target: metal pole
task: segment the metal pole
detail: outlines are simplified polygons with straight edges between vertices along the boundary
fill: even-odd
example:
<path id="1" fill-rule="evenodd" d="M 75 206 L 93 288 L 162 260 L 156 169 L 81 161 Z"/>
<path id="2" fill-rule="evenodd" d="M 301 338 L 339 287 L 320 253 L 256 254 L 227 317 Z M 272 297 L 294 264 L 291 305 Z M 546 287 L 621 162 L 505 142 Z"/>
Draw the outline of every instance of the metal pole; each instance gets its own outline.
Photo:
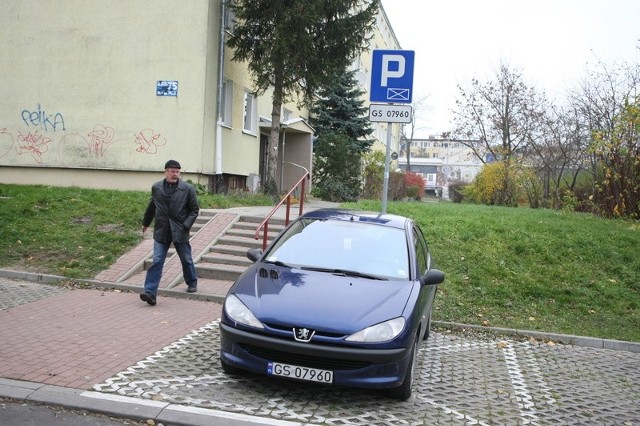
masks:
<path id="1" fill-rule="evenodd" d="M 386 146 L 385 165 L 383 185 L 382 203 L 381 214 L 386 214 L 387 204 L 387 197 L 389 181 L 390 157 L 390 151 L 392 135 L 392 123 L 387 123 L 387 137 Z"/>

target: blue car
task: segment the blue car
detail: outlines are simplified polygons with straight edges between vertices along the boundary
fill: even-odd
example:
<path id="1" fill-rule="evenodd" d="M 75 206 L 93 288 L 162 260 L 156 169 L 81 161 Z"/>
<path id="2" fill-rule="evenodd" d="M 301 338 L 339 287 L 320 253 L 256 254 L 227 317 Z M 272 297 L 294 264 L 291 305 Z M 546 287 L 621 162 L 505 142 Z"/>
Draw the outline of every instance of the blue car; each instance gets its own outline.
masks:
<path id="1" fill-rule="evenodd" d="M 231 287 L 225 299 L 220 325 L 221 339 L 220 361 L 224 371 L 231 375 L 243 370 L 268 375 L 337 386 L 385 389 L 391 397 L 404 400 L 411 396 L 414 369 L 419 346 L 429 335 L 432 308 L 438 284 L 444 282 L 444 273 L 436 269 L 422 231 L 412 219 L 396 215 L 327 209 L 321 209 L 304 214 L 291 223 L 265 250 L 251 249 L 246 255 L 254 262 Z"/>

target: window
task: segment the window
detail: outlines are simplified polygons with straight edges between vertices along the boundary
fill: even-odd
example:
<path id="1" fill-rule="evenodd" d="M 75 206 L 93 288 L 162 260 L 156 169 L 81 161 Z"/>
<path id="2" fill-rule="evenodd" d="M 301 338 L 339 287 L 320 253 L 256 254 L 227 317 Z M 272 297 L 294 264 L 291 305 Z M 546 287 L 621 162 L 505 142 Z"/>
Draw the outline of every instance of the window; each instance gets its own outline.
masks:
<path id="1" fill-rule="evenodd" d="M 235 26 L 235 13 L 231 8 L 229 5 L 226 5 L 224 10 L 225 12 L 224 20 L 225 30 L 232 32 Z M 230 3 L 235 3 L 233 2 L 227 2 Z"/>
<path id="2" fill-rule="evenodd" d="M 292 116 L 292 111 L 289 110 L 285 108 L 283 110 L 282 121 L 287 121 L 291 120 Z"/>
<path id="3" fill-rule="evenodd" d="M 222 102 L 221 119 L 223 125 L 231 127 L 232 125 L 232 110 L 233 88 L 233 81 L 224 78 L 222 89 Z"/>
<path id="4" fill-rule="evenodd" d="M 246 89 L 245 88 L 244 97 L 244 106 L 243 129 L 245 131 L 254 134 L 256 133 L 256 121 L 257 112 L 256 99 L 255 95 Z"/>
<path id="5" fill-rule="evenodd" d="M 422 233 L 419 229 L 414 227 L 413 230 L 413 236 L 416 252 L 417 259 L 416 257 L 418 271 L 415 272 L 420 276 L 424 274 L 430 267 L 430 257 L 426 242 Z"/>

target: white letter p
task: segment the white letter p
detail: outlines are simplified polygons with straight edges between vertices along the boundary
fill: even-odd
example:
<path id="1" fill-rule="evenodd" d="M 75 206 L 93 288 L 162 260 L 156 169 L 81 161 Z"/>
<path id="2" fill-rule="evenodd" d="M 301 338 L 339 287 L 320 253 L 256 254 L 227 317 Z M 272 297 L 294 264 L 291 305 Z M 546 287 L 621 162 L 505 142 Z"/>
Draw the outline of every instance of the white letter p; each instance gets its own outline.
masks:
<path id="1" fill-rule="evenodd" d="M 403 76 L 405 72 L 405 60 L 404 56 L 400 55 L 383 55 L 382 61 L 381 84 L 382 87 L 386 87 L 388 86 L 387 82 L 388 78 L 399 78 Z M 393 62 L 398 63 L 398 67 L 397 71 L 393 71 L 389 69 L 389 64 Z"/>

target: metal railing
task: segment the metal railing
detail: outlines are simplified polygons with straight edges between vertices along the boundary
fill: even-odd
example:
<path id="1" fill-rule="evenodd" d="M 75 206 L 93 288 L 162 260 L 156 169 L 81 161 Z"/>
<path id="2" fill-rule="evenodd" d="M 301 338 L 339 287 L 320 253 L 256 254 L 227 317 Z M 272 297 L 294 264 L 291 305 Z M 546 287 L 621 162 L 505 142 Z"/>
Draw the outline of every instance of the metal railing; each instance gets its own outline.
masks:
<path id="1" fill-rule="evenodd" d="M 267 245 L 268 237 L 268 225 L 271 218 L 278 210 L 281 207 L 286 203 L 285 226 L 289 224 L 291 204 L 291 198 L 297 188 L 300 186 L 299 215 L 302 215 L 305 195 L 305 184 L 307 179 L 309 179 L 310 175 L 309 171 L 304 167 L 295 165 L 302 168 L 306 171 L 303 176 L 297 182 L 282 198 L 274 207 L 266 217 L 259 225 L 256 229 L 254 236 L 256 240 L 260 238 L 260 231 L 263 230 L 263 236 L 262 249 L 265 250 Z"/>

